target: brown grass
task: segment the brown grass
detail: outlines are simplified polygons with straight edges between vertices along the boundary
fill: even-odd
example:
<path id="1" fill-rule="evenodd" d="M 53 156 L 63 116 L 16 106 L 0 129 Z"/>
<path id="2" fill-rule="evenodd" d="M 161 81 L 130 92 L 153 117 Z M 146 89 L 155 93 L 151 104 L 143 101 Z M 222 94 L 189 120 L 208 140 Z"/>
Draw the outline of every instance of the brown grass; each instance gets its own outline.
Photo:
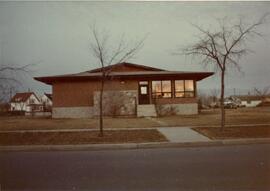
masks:
<path id="1" fill-rule="evenodd" d="M 20 130 L 43 129 L 47 130 L 52 129 L 89 129 L 98 128 L 99 124 L 97 119 L 62 119 L 40 118 L 18 117 L 0 117 L 0 130 L 4 131 L 5 130 Z M 129 128 L 152 127 L 159 124 L 144 118 L 107 118 L 107 116 L 104 120 L 104 128 Z"/>
<path id="2" fill-rule="evenodd" d="M 4 146 L 5 145 L 46 145 L 50 144 L 54 145 L 77 144 L 87 144 L 110 143 L 135 143 L 150 142 L 154 142 L 167 141 L 165 137 L 160 133 L 156 130 L 109 130 L 104 132 L 104 137 L 98 137 L 99 131 L 71 132 L 36 132 L 14 133 L 0 133 L 0 145 Z"/>
<path id="3" fill-rule="evenodd" d="M 264 123 L 270 124 L 270 107 L 259 107 L 257 108 L 246 108 L 230 109 L 226 109 L 226 123 L 227 125 L 250 124 L 266 124 Z M 161 118 L 157 119 L 165 123 L 169 126 L 207 126 L 220 125 L 220 110 L 218 109 L 211 109 L 207 110 L 204 110 L 198 115 L 177 116 L 173 116 Z"/>
<path id="4" fill-rule="evenodd" d="M 210 138 L 211 139 L 226 139 L 245 138 L 270 138 L 270 125 L 268 126 L 255 126 L 249 127 L 251 126 L 233 127 L 226 127 L 225 130 L 221 131 L 220 130 L 219 128 L 215 127 L 202 127 L 192 128 L 196 131 Z"/>
<path id="5" fill-rule="evenodd" d="M 201 113 L 197 115 L 175 116 L 170 116 L 150 119 L 144 118 L 104 118 L 104 124 L 105 128 L 143 128 L 148 127 L 171 126 L 211 126 L 220 124 L 220 109 L 211 109 L 209 110 L 205 110 Z M 98 128 L 98 119 L 64 119 L 36 118 L 14 117 L 0 117 L 0 131 L 11 130 L 18 130 L 41 129 L 85 129 Z M 248 124 L 252 124 L 265 123 L 270 124 L 270 107 L 261 107 L 259 108 L 249 108 L 227 109 L 226 112 L 226 125 Z"/>

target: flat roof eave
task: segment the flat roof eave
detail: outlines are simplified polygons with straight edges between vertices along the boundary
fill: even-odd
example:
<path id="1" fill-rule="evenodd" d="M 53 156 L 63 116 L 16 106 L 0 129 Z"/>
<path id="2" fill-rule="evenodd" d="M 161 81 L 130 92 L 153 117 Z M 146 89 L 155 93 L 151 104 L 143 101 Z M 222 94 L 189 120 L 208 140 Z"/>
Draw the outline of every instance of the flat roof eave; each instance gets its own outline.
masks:
<path id="1" fill-rule="evenodd" d="M 175 79 L 180 79 L 178 80 L 185 79 L 190 79 L 194 80 L 199 81 L 210 76 L 214 74 L 213 72 L 186 72 L 184 73 L 166 73 L 142 74 L 124 74 L 126 73 L 120 74 L 108 75 L 107 78 L 110 79 L 131 80 L 156 80 Z M 82 76 L 70 75 L 64 75 L 62 76 L 53 76 L 37 77 L 33 78 L 38 81 L 42 82 L 46 84 L 51 85 L 55 82 L 66 81 L 64 82 L 79 81 L 97 81 L 101 79 L 103 77 L 100 75 L 86 75 Z"/>

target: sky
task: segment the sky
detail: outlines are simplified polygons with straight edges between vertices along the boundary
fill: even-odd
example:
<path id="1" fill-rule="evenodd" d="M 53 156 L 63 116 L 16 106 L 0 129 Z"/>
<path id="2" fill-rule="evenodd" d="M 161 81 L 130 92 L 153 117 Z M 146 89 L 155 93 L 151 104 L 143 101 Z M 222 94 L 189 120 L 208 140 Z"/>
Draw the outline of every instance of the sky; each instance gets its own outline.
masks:
<path id="1" fill-rule="evenodd" d="M 22 80 L 24 81 L 21 91 L 30 89 L 39 93 L 46 92 L 51 92 L 51 87 L 35 81 L 32 77 L 64 74 L 80 72 L 99 67 L 97 60 L 93 57 L 90 50 L 91 34 L 90 26 L 95 23 L 98 28 L 109 32 L 112 42 L 116 42 L 124 34 L 126 41 L 132 43 L 147 36 L 142 49 L 130 62 L 169 70 L 188 71 L 213 71 L 212 67 L 204 67 L 199 60 L 182 55 L 177 56 L 172 53 L 179 48 L 185 47 L 197 41 L 198 30 L 191 25 L 191 23 L 199 25 L 206 29 L 215 29 L 218 19 L 227 18 L 232 21 L 241 18 L 248 23 L 252 23 L 265 13 L 270 11 L 270 2 L 128 2 L 117 2 L 0 2 L 0 64 L 21 66 L 28 64 L 34 64 L 31 69 L 30 76 L 24 76 Z M 242 72 L 238 72 L 236 69 L 230 68 L 226 76 L 226 88 L 227 94 L 232 94 L 234 89 L 236 94 L 244 94 L 256 87 L 260 89 L 270 85 L 270 17 L 266 24 L 258 30 L 263 33 L 264 37 L 257 37 L 246 44 L 253 52 L 243 57 L 240 62 Z M 214 76 L 200 81 L 198 85 L 199 89 L 206 92 L 212 89 L 218 89 L 220 85 L 218 73 Z"/>

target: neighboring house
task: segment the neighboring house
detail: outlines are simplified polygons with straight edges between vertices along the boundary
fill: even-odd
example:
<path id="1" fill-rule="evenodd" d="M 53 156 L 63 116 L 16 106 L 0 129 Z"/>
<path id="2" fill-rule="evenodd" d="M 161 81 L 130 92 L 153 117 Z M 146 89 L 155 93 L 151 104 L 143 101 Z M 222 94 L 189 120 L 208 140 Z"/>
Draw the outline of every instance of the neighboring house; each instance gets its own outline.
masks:
<path id="1" fill-rule="evenodd" d="M 248 107 L 255 107 L 262 103 L 262 99 L 261 96 L 257 96 L 245 95 L 242 95 L 238 96 L 234 96 L 240 99 L 241 101 L 241 106 Z"/>
<path id="2" fill-rule="evenodd" d="M 157 114 L 166 114 L 166 112 L 174 114 L 198 114 L 197 86 L 197 82 L 213 74 L 212 72 L 192 72 L 170 71 L 151 67 L 128 63 L 120 63 L 114 65 L 105 67 L 104 70 L 109 72 L 105 83 L 103 96 L 104 108 L 104 115 L 121 116 L 136 116 L 140 117 L 147 116 L 157 116 Z M 102 75 L 102 68 L 92 70 L 75 74 L 43 77 L 35 77 L 36 80 L 52 85 L 53 105 L 52 114 L 53 118 L 71 118 L 94 117 L 99 115 L 99 97 Z"/>
<path id="3" fill-rule="evenodd" d="M 260 104 L 259 105 L 259 106 L 263 106 L 268 107 L 270 106 L 270 95 L 268 95 L 264 96 L 264 98 L 262 99 L 262 103 Z"/>
<path id="4" fill-rule="evenodd" d="M 267 95 L 269 96 L 265 96 L 263 99 L 263 103 L 264 102 L 270 103 L 270 95 Z"/>
<path id="5" fill-rule="evenodd" d="M 24 93 L 16 93 L 10 101 L 10 111 L 18 111 L 31 112 L 42 111 L 43 109 L 43 107 L 40 101 L 34 92 L 26 92 Z"/>
<path id="6" fill-rule="evenodd" d="M 52 98 L 52 94 L 44 93 L 40 98 L 40 100 L 43 106 L 43 109 L 45 112 L 53 110 L 52 109 L 52 103 L 53 105 Z"/>

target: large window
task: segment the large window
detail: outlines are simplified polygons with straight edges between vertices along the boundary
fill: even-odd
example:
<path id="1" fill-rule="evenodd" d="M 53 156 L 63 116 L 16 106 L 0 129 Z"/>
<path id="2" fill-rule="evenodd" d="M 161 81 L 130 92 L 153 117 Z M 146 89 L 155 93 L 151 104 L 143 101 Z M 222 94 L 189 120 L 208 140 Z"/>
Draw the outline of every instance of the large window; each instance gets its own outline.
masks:
<path id="1" fill-rule="evenodd" d="M 172 96 L 171 81 L 169 80 L 165 80 L 161 81 L 152 81 L 152 97 L 155 98 L 171 98 Z"/>
<path id="2" fill-rule="evenodd" d="M 175 80 L 175 97 L 193 97 L 195 96 L 194 89 L 194 81 L 192 80 Z"/>

